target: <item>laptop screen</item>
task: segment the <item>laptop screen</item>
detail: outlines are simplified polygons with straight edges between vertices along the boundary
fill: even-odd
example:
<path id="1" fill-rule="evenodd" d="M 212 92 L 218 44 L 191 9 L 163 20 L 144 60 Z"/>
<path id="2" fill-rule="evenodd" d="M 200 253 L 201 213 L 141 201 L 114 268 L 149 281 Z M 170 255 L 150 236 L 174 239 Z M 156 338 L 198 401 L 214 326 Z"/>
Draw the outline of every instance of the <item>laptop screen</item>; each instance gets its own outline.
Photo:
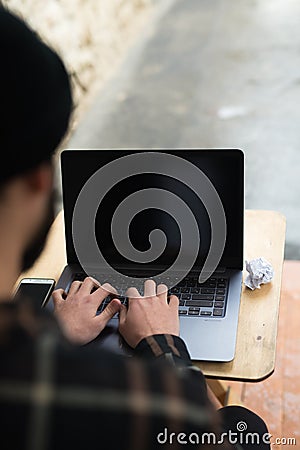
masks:
<path id="1" fill-rule="evenodd" d="M 148 276 L 164 270 L 172 265 L 176 259 L 182 243 L 181 227 L 176 218 L 176 206 L 174 215 L 169 213 L 175 196 L 184 202 L 192 212 L 199 230 L 200 241 L 196 243 L 192 233 L 190 239 L 186 238 L 184 251 L 187 253 L 193 249 L 198 248 L 194 266 L 195 271 L 202 268 L 209 251 L 212 237 L 212 229 L 207 207 L 188 183 L 182 182 L 183 177 L 189 176 L 184 161 L 191 163 L 203 173 L 211 182 L 222 203 L 226 219 L 226 240 L 219 266 L 238 269 L 243 269 L 243 232 L 244 210 L 244 157 L 240 150 L 221 149 L 139 150 L 106 150 L 64 150 L 61 154 L 61 165 L 67 258 L 69 263 L 79 263 L 72 236 L 72 223 L 75 204 L 80 193 L 92 176 L 100 169 L 122 157 L 139 153 L 159 152 L 183 159 L 177 175 L 175 169 L 171 170 L 172 160 L 163 168 L 157 164 L 157 170 L 147 173 L 136 173 L 128 177 L 118 176 L 112 181 L 112 185 L 105 195 L 99 192 L 99 200 L 94 216 L 87 214 L 86 220 L 93 220 L 96 239 L 99 250 L 109 265 L 125 274 L 129 271 L 144 270 Z M 151 202 L 132 215 L 132 219 L 129 224 L 124 223 L 132 247 L 140 252 L 148 252 L 150 245 L 149 237 L 153 230 L 161 230 L 166 237 L 164 249 L 154 260 L 143 262 L 130 259 L 116 248 L 115 241 L 112 235 L 112 220 L 117 209 L 127 198 L 133 198 L 133 194 L 154 188 L 159 195 L 160 206 L 156 208 Z M 91 259 L 83 262 L 87 265 L 97 265 L 98 261 Z M 92 192 L 93 199 L 98 193 Z"/>

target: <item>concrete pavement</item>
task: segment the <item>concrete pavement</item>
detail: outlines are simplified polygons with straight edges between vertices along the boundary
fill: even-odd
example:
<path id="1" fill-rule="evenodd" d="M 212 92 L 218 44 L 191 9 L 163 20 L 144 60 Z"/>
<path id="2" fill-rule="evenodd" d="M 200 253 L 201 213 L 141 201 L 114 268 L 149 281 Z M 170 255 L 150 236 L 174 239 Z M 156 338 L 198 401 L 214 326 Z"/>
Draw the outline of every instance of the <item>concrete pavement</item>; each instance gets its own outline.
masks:
<path id="1" fill-rule="evenodd" d="M 295 0 L 246 0 L 242 2 L 235 0 L 171 0 L 158 3 L 156 15 L 129 54 L 116 76 L 99 93 L 90 110 L 79 125 L 68 143 L 68 148 L 152 148 L 225 147 L 240 148 L 245 152 L 246 166 L 246 208 L 279 210 L 287 217 L 286 259 L 300 259 L 300 150 L 300 105 L 300 3 Z"/>

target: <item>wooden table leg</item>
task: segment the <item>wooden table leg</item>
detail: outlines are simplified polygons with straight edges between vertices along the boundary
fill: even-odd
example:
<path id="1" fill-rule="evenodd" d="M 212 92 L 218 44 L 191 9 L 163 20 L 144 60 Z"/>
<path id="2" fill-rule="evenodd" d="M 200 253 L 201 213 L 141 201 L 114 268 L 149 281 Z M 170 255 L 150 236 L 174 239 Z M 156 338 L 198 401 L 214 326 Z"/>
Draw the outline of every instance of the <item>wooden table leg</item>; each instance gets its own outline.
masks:
<path id="1" fill-rule="evenodd" d="M 234 389 L 234 387 L 227 385 L 225 381 L 220 380 L 216 379 L 206 378 L 207 384 L 210 389 L 213 393 L 217 400 L 220 404 L 220 407 L 232 405 L 238 405 L 242 406 L 243 404 L 241 399 L 238 393 Z"/>

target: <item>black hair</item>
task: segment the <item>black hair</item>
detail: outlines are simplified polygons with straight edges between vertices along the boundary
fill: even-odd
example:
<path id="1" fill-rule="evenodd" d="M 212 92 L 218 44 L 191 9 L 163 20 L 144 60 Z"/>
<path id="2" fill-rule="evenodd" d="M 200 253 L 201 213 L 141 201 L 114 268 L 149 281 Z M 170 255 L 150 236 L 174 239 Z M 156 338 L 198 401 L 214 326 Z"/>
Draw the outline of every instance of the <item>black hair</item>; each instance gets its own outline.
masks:
<path id="1" fill-rule="evenodd" d="M 4 7 L 0 5 L 0 151 L 0 188 L 8 179 L 27 172 L 45 161 L 50 161 L 59 144 L 67 131 L 73 106 L 71 84 L 67 70 L 59 54 L 49 47 L 25 21 Z"/>

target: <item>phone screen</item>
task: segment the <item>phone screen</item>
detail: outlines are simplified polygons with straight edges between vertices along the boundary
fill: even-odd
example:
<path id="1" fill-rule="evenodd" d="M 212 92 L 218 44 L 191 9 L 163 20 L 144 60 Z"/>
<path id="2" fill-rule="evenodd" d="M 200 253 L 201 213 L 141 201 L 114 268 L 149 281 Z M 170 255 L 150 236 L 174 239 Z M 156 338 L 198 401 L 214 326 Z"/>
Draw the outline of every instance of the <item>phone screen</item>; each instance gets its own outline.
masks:
<path id="1" fill-rule="evenodd" d="M 15 297 L 20 299 L 25 298 L 29 298 L 34 301 L 35 304 L 43 307 L 49 298 L 52 291 L 53 285 L 54 287 L 54 282 L 44 282 L 21 282 L 16 293 Z"/>

